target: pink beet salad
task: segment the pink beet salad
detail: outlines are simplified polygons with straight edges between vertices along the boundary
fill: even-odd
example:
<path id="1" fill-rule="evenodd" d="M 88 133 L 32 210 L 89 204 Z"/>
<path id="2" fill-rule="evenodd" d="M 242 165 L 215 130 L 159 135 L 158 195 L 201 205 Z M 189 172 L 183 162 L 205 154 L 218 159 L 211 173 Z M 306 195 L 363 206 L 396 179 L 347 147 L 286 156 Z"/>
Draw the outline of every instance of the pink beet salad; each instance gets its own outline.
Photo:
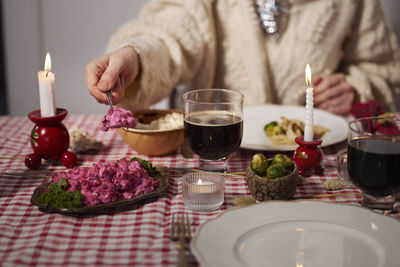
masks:
<path id="1" fill-rule="evenodd" d="M 103 131 L 108 131 L 109 129 L 122 128 L 120 127 L 134 128 L 136 125 L 138 121 L 134 116 L 133 118 L 132 112 L 124 109 L 123 108 L 119 108 L 113 107 L 115 108 L 110 108 L 107 112 L 107 113 L 102 122 L 102 125 L 100 129 Z"/>
<path id="2" fill-rule="evenodd" d="M 103 203 L 108 203 L 123 199 L 130 199 L 136 196 L 154 191 L 158 187 L 159 183 L 153 178 L 149 176 L 147 172 L 138 161 L 130 161 L 124 158 L 116 162 L 100 161 L 92 164 L 92 167 L 76 167 L 65 172 L 54 174 L 52 180 L 58 183 L 63 178 L 67 179 L 70 184 L 69 191 L 79 190 L 83 196 L 83 205 L 88 206 L 92 206 Z"/>

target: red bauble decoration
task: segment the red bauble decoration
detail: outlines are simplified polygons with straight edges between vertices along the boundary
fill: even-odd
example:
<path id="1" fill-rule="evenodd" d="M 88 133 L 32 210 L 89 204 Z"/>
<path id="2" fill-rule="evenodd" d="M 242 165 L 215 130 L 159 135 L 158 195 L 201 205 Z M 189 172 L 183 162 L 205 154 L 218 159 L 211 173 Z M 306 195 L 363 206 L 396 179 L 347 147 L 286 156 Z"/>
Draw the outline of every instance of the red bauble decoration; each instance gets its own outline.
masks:
<path id="1" fill-rule="evenodd" d="M 33 153 L 29 154 L 25 157 L 25 166 L 31 169 L 35 170 L 39 168 L 41 164 L 41 159 L 37 154 Z"/>
<path id="2" fill-rule="evenodd" d="M 304 140 L 303 136 L 295 138 L 295 142 L 299 145 L 295 151 L 293 159 L 298 168 L 299 175 L 304 175 L 311 171 L 315 170 L 316 174 L 322 175 L 324 170 L 323 171 L 322 163 L 323 155 L 322 150 L 319 145 L 322 143 L 322 139 L 315 139 L 309 142 Z"/>
<path id="3" fill-rule="evenodd" d="M 77 157 L 73 152 L 67 151 L 61 155 L 60 160 L 64 166 L 68 168 L 72 168 L 76 163 L 77 161 Z"/>
<path id="4" fill-rule="evenodd" d="M 34 152 L 36 154 L 42 158 L 49 160 L 58 160 L 63 153 L 68 150 L 69 144 L 69 134 L 67 129 L 61 122 L 66 116 L 68 112 L 64 109 L 58 108 L 55 116 L 47 117 L 41 117 L 40 110 L 36 110 L 29 113 L 28 116 L 31 121 L 35 123 L 31 133 L 31 145 Z"/>

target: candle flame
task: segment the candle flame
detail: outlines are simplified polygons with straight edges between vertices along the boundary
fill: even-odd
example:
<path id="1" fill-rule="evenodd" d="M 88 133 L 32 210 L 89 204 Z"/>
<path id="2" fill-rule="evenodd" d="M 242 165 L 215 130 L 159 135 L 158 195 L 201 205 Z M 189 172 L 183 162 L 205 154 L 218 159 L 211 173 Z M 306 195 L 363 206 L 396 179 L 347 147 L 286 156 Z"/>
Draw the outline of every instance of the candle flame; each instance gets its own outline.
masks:
<path id="1" fill-rule="evenodd" d="M 49 53 L 47 52 L 45 60 L 45 69 L 46 73 L 50 72 L 51 70 L 51 58 Z"/>
<path id="2" fill-rule="evenodd" d="M 311 69 L 309 64 L 306 65 L 305 73 L 305 77 L 306 83 L 308 87 L 311 87 Z"/>
<path id="3" fill-rule="evenodd" d="M 196 182 L 200 185 L 202 185 L 203 184 L 201 179 L 199 178 L 198 182 Z"/>

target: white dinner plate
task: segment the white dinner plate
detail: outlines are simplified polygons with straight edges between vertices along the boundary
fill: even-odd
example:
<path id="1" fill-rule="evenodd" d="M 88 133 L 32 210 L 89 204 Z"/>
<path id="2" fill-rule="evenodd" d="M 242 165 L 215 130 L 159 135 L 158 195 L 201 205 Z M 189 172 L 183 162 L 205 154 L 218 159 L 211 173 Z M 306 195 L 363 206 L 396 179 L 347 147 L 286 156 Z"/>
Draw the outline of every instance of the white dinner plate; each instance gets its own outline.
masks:
<path id="1" fill-rule="evenodd" d="M 200 226 L 191 242 L 191 248 L 198 261 L 205 266 L 231 267 L 240 266 L 261 266 L 265 267 L 292 266 L 314 267 L 361 266 L 366 267 L 399 266 L 400 260 L 400 223 L 397 219 L 379 214 L 362 207 L 354 205 L 346 205 L 314 201 L 285 202 L 281 201 L 269 201 L 247 207 L 230 209 Z"/>
<path id="2" fill-rule="evenodd" d="M 293 151 L 297 148 L 298 144 L 290 145 L 275 145 L 266 135 L 264 131 L 264 126 L 271 121 L 281 121 L 280 117 L 283 116 L 289 119 L 295 119 L 305 121 L 306 115 L 306 111 L 305 107 L 297 106 L 275 105 L 263 105 L 259 106 L 253 106 L 245 107 L 243 111 L 244 125 L 244 131 L 241 146 L 242 148 L 249 149 L 271 151 Z M 346 140 L 347 136 L 347 123 L 344 118 L 322 110 L 314 109 L 314 125 L 320 125 L 328 128 L 329 130 L 322 138 L 322 147 L 331 145 Z"/>

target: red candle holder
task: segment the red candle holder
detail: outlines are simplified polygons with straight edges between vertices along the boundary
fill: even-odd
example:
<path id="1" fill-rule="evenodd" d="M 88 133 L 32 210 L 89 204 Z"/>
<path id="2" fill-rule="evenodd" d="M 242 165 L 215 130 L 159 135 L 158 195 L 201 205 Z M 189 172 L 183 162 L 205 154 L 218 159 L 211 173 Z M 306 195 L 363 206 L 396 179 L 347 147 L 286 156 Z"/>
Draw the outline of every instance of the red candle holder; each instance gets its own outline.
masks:
<path id="1" fill-rule="evenodd" d="M 69 134 L 67 129 L 64 124 L 61 123 L 68 113 L 67 109 L 57 108 L 56 115 L 49 117 L 42 117 L 39 109 L 28 113 L 28 118 L 35 124 L 31 132 L 31 145 L 33 150 L 35 154 L 41 158 L 49 160 L 58 160 L 64 152 L 66 152 L 69 146 Z"/>
<path id="2" fill-rule="evenodd" d="M 322 175 L 324 171 L 322 165 L 323 153 L 320 147 L 321 142 L 322 144 L 322 139 L 315 139 L 312 141 L 304 141 L 304 137 L 300 136 L 295 138 L 295 142 L 299 145 L 295 151 L 293 159 L 298 168 L 299 174 L 303 176 L 307 174 L 312 171 L 315 171 L 318 175 Z"/>

